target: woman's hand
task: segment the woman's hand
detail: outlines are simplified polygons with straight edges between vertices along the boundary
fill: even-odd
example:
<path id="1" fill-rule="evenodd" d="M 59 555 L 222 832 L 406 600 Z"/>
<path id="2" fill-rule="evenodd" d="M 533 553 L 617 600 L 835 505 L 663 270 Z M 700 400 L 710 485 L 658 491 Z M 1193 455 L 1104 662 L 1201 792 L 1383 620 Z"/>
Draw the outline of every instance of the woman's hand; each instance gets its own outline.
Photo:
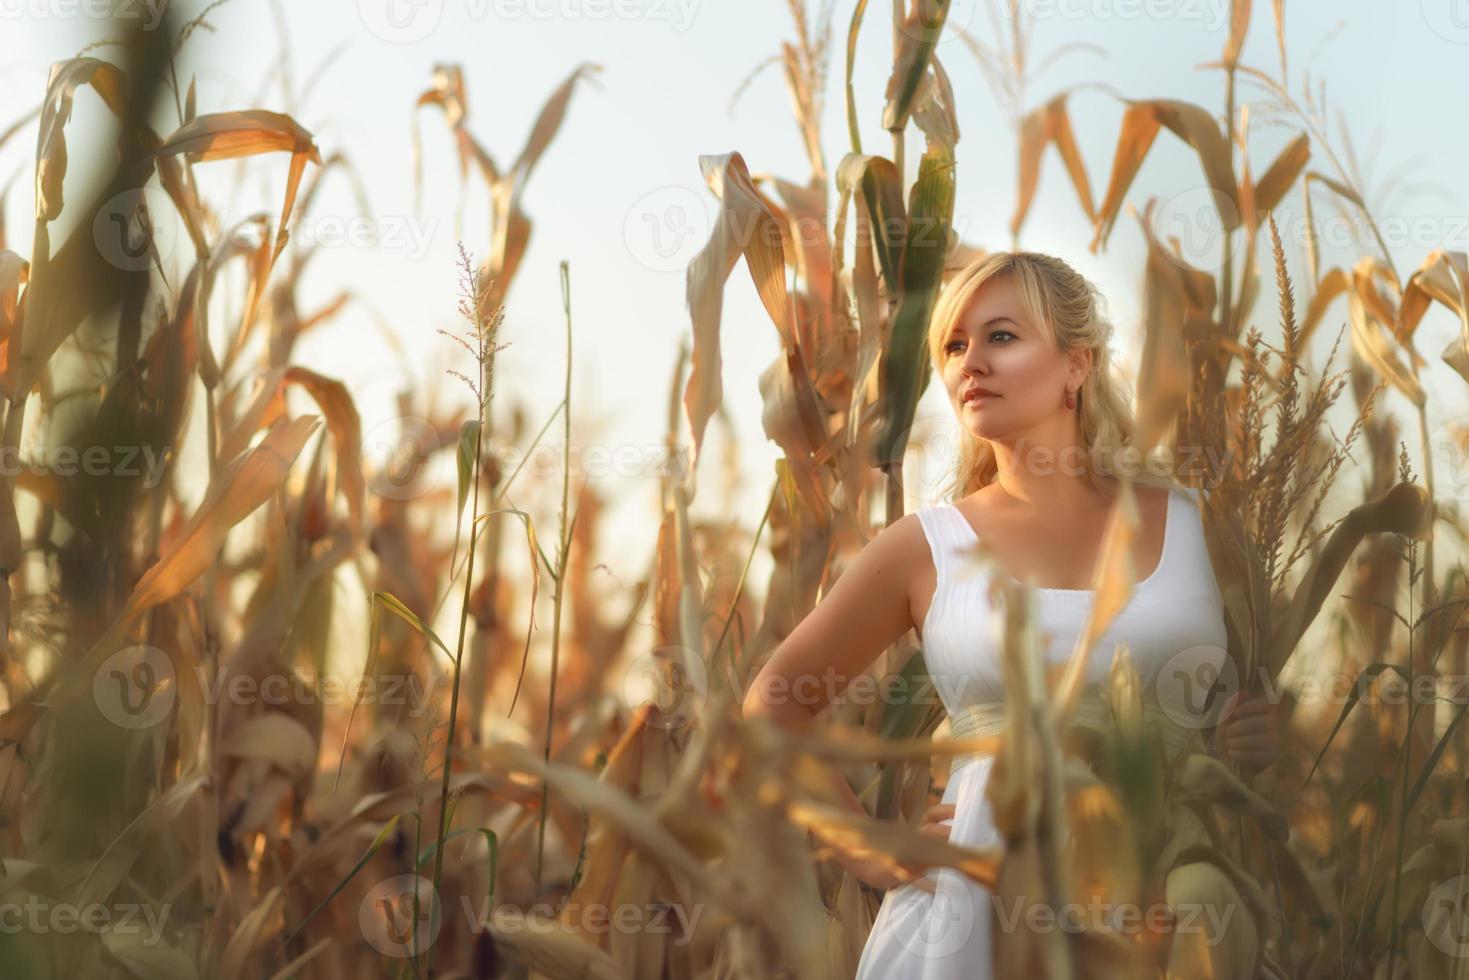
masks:
<path id="1" fill-rule="evenodd" d="M 1215 737 L 1215 753 L 1223 761 L 1236 763 L 1247 770 L 1258 772 L 1273 763 L 1278 756 L 1279 727 L 1277 720 L 1277 706 L 1264 696 L 1256 695 L 1241 699 L 1240 692 L 1235 692 L 1221 709 L 1221 718 Z"/>
<path id="2" fill-rule="evenodd" d="M 934 892 L 934 883 L 923 875 L 927 866 L 903 864 L 895 872 L 891 863 L 838 850 L 835 858 L 838 863 L 861 881 L 876 889 L 887 890 L 909 882 L 928 892 Z M 955 815 L 955 804 L 937 804 L 928 808 L 918 832 L 948 841 L 951 827 L 941 821 L 952 820 Z"/>

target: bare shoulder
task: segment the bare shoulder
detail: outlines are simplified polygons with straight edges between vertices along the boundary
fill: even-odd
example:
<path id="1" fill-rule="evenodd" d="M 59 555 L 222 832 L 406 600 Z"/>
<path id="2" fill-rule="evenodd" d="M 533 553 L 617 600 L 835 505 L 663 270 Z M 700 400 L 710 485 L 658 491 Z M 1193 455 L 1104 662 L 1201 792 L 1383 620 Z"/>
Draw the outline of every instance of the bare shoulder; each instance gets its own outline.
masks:
<path id="1" fill-rule="evenodd" d="M 873 561 L 880 561 L 884 567 L 892 566 L 894 570 L 908 573 L 919 569 L 926 562 L 928 554 L 927 537 L 917 512 L 910 512 L 879 530 L 863 548 L 861 554 Z"/>

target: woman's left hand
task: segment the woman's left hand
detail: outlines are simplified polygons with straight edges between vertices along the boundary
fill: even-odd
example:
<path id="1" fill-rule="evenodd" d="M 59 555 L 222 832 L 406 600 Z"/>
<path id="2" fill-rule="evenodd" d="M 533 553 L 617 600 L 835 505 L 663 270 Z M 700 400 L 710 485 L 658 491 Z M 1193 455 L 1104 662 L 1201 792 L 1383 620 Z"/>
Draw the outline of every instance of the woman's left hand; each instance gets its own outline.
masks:
<path id="1" fill-rule="evenodd" d="M 1215 740 L 1216 753 L 1223 761 L 1236 763 L 1248 770 L 1257 772 L 1272 764 L 1278 756 L 1279 728 L 1277 718 L 1277 706 L 1264 696 L 1255 695 L 1244 698 L 1237 692 L 1230 697 L 1221 710 L 1220 721 Z"/>

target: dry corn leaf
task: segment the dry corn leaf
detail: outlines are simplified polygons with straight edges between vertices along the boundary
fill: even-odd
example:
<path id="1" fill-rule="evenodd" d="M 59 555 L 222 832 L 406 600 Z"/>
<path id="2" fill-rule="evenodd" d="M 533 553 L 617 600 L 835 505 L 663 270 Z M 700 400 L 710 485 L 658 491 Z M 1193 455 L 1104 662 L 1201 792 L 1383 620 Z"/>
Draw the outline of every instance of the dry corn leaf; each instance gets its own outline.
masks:
<path id="1" fill-rule="evenodd" d="M 63 207 L 63 182 L 69 164 L 64 129 L 70 118 L 76 89 L 89 84 L 118 119 L 125 118 L 125 79 L 115 65 L 92 58 L 83 57 L 52 64 L 42 111 L 37 146 L 35 189 L 37 222 L 51 222 L 58 217 Z"/>
<path id="2" fill-rule="evenodd" d="M 1245 208 L 1245 216 L 1251 223 L 1251 228 L 1257 227 L 1260 215 L 1273 211 L 1300 175 L 1310 156 L 1310 144 L 1308 135 L 1303 133 L 1298 135 L 1285 147 L 1258 181 L 1254 185 L 1254 208 Z"/>
<path id="3" fill-rule="evenodd" d="M 139 980 L 197 980 L 198 974 L 192 959 L 176 947 L 153 941 L 142 930 L 120 931 L 109 929 L 101 934 L 100 938 L 108 953 L 126 969 L 128 973 Z"/>
<path id="4" fill-rule="evenodd" d="M 317 741 L 301 721 L 278 711 L 272 711 L 248 720 L 235 728 L 221 741 L 220 750 L 224 756 L 268 762 L 292 778 L 302 778 L 315 770 L 318 751 Z"/>
<path id="5" fill-rule="evenodd" d="M 355 403 L 346 386 L 340 381 L 322 375 L 303 367 L 291 366 L 285 372 L 283 381 L 300 385 L 308 391 L 321 409 L 335 446 L 335 465 L 334 486 L 342 492 L 348 505 L 351 533 L 355 539 L 362 534 L 366 488 L 361 465 L 361 422 Z"/>
<path id="6" fill-rule="evenodd" d="M 907 12 L 896 36 L 898 45 L 886 91 L 882 127 L 891 132 L 901 132 L 906 126 L 921 84 L 940 38 L 949 8 L 948 0 L 911 0 Z"/>
<path id="7" fill-rule="evenodd" d="M 253 905 L 235 929 L 220 958 L 219 971 L 220 980 L 241 980 L 245 977 L 255 975 L 247 972 L 252 965 L 258 962 L 259 947 L 282 926 L 281 913 L 284 901 L 282 887 L 278 885 L 272 887 L 260 900 Z"/>
<path id="8" fill-rule="evenodd" d="M 1256 820 L 1265 834 L 1273 839 L 1283 841 L 1288 837 L 1289 829 L 1285 819 L 1271 804 L 1240 781 L 1224 763 L 1207 754 L 1191 753 L 1182 759 L 1175 783 L 1173 799 L 1181 803 L 1199 800 L 1231 810 Z"/>
<path id="9" fill-rule="evenodd" d="M 992 888 L 996 882 L 1004 851 L 1002 847 L 982 848 L 957 845 L 894 822 L 863 817 L 843 807 L 789 799 L 785 804 L 785 812 L 794 824 L 812 832 L 820 840 L 850 853 L 883 862 L 892 870 L 920 870 L 931 867 L 950 867 L 962 872 L 984 886 Z"/>
<path id="10" fill-rule="evenodd" d="M 1072 129 L 1066 104 L 1070 91 L 1066 89 L 1043 106 L 1026 115 L 1021 124 L 1019 143 L 1019 186 L 1016 208 L 1010 223 L 1010 233 L 1017 238 L 1037 191 L 1043 154 L 1047 146 L 1054 145 L 1065 165 L 1085 214 L 1091 222 L 1096 222 L 1096 212 L 1086 170 Z"/>
<path id="11" fill-rule="evenodd" d="M 130 598 L 124 618 L 172 598 L 188 586 L 212 564 L 229 530 L 263 503 L 283 485 L 297 456 L 321 422 L 318 416 L 300 416 L 288 421 L 277 421 L 259 444 L 239 455 L 217 473 L 196 512 L 178 536 L 163 548 L 161 557 L 139 580 Z"/>
<path id="12" fill-rule="evenodd" d="M 180 779 L 150 802 L 108 846 L 99 858 L 89 866 L 87 873 L 73 894 L 73 902 L 79 909 L 106 902 L 128 874 L 150 840 L 157 835 L 168 836 L 185 808 L 211 777 L 206 773 L 196 773 Z"/>
<path id="13" fill-rule="evenodd" d="M 743 159 L 738 152 L 715 156 L 700 156 L 700 168 L 720 204 L 720 212 L 708 243 L 692 261 L 687 274 L 686 297 L 692 323 L 693 341 L 690 372 L 683 399 L 693 435 L 690 499 L 696 492 L 692 479 L 696 472 L 707 424 L 722 402 L 721 324 L 724 286 L 737 260 L 743 256 L 763 304 L 781 336 L 784 351 L 794 351 L 796 344 L 785 278 L 783 230 L 753 184 Z"/>
<path id="14" fill-rule="evenodd" d="M 576 977 L 588 980 L 628 980 L 632 975 L 621 972 L 610 955 L 586 941 L 582 933 L 566 931 L 552 919 L 542 919 L 532 926 L 527 916 L 507 906 L 498 908 L 487 927 L 497 946 L 522 965 L 549 977 Z"/>
<path id="15" fill-rule="evenodd" d="M 509 742 L 500 742 L 486 747 L 482 756 L 488 764 L 512 772 L 523 772 L 544 778 L 554 790 L 593 814 L 600 814 L 619 829 L 635 847 L 690 880 L 693 886 L 709 895 L 711 899 L 744 917 L 759 918 L 759 903 L 730 882 L 714 874 L 663 827 L 649 811 L 639 805 L 626 794 L 597 780 L 594 776 L 571 766 L 545 762 L 524 746 Z"/>
<path id="16" fill-rule="evenodd" d="M 1358 506 L 1343 517 L 1301 580 L 1279 621 L 1273 626 L 1265 665 L 1272 677 L 1277 676 L 1306 630 L 1312 623 L 1347 562 L 1365 535 L 1386 532 L 1421 538 L 1427 531 L 1434 504 L 1425 488 L 1417 484 L 1399 483 L 1380 496 Z"/>
<path id="17" fill-rule="evenodd" d="M 1252 4 L 1250 0 L 1230 0 L 1230 29 L 1223 55 L 1224 63 L 1232 67 L 1237 63 L 1246 38 L 1250 21 Z"/>
<path id="18" fill-rule="evenodd" d="M 1394 386 L 1416 406 L 1422 409 L 1426 396 L 1418 380 L 1401 361 L 1388 338 L 1380 328 L 1381 322 L 1369 309 L 1359 290 L 1354 288 L 1348 291 L 1352 343 L 1359 356 L 1373 367 L 1382 378 Z"/>
<path id="19" fill-rule="evenodd" d="M 1410 338 L 1428 307 L 1434 301 L 1441 303 L 1465 321 L 1469 313 L 1463 298 L 1469 276 L 1464 252 L 1434 249 L 1424 260 L 1418 269 L 1410 276 L 1399 305 L 1394 331 L 1399 338 Z"/>
<path id="20" fill-rule="evenodd" d="M 1208 862 L 1196 862 L 1170 870 L 1166 880 L 1167 901 L 1171 907 L 1195 910 L 1192 927 L 1186 931 L 1178 930 L 1172 937 L 1166 974 L 1171 980 L 1248 980 L 1258 976 L 1261 947 L 1259 932 L 1252 918 L 1243 913 L 1244 903 L 1232 880 Z M 1222 934 L 1215 934 L 1215 922 L 1224 924 Z"/>
<path id="21" fill-rule="evenodd" d="M 1122 203 L 1160 128 L 1165 126 L 1192 147 L 1199 158 L 1223 228 L 1229 232 L 1240 225 L 1240 208 L 1230 149 L 1217 120 L 1203 108 L 1178 100 L 1161 99 L 1157 100 L 1128 100 L 1106 194 L 1096 216 L 1094 238 L 1090 246 L 1093 252 L 1104 246 L 1121 208 Z"/>
<path id="22" fill-rule="evenodd" d="M 1348 277 L 1342 269 L 1334 267 L 1316 283 L 1301 325 L 1300 345 L 1304 348 L 1310 337 L 1323 318 L 1326 311 L 1334 300 L 1345 293 L 1349 287 Z"/>
<path id="23" fill-rule="evenodd" d="M 1149 247 L 1145 274 L 1144 346 L 1140 357 L 1138 387 L 1139 402 L 1134 441 L 1142 453 L 1151 449 L 1172 429 L 1186 410 L 1191 366 L 1184 337 L 1210 330 L 1214 326 L 1212 318 L 1216 302 L 1214 277 L 1190 266 L 1176 254 L 1168 253 L 1153 234 L 1152 205 L 1150 201 L 1139 221 Z"/>
<path id="24" fill-rule="evenodd" d="M 264 110 L 253 109 L 230 112 L 212 113 L 196 117 L 182 126 L 163 141 L 156 153 L 160 158 L 180 154 L 193 163 L 234 158 L 272 152 L 289 152 L 292 156 L 286 180 L 284 198 L 273 248 L 248 302 L 242 322 L 249 323 L 272 267 L 288 241 L 287 222 L 293 210 L 300 183 L 307 163 L 323 164 L 320 153 L 311 134 L 288 115 Z"/>

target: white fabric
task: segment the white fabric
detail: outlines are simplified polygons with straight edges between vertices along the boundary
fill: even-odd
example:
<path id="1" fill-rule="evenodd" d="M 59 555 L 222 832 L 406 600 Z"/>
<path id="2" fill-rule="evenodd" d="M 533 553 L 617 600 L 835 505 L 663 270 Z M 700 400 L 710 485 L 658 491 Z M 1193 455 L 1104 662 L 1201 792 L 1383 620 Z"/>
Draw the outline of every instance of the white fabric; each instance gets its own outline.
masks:
<path id="1" fill-rule="evenodd" d="M 1222 654 L 1226 641 L 1222 598 L 1208 558 L 1195 491 L 1174 488 L 1169 494 L 1162 556 L 1156 570 L 1139 583 L 1126 606 L 1090 653 L 1086 678 L 1091 685 L 1105 680 L 1117 645 L 1125 642 L 1145 689 L 1172 658 L 1167 676 L 1176 673 L 1179 652 L 1207 647 Z M 991 893 L 960 872 L 943 867 L 925 875 L 937 886 L 933 895 L 911 884 L 887 891 L 859 962 L 857 980 L 993 980 Z M 960 510 L 945 502 L 916 510 L 928 540 L 936 570 L 936 590 L 921 633 L 926 664 L 950 716 L 970 703 L 1003 700 L 1004 690 L 996 643 L 1001 634 L 1001 610 L 990 606 L 987 589 L 989 575 L 966 563 L 964 552 L 979 538 Z M 974 756 L 952 772 L 941 802 L 956 805 L 949 840 L 958 844 L 983 847 L 1000 844 L 985 789 L 994 759 Z M 1034 589 L 1034 609 L 1038 641 L 1048 663 L 1065 662 L 1095 598 L 1091 590 Z"/>

